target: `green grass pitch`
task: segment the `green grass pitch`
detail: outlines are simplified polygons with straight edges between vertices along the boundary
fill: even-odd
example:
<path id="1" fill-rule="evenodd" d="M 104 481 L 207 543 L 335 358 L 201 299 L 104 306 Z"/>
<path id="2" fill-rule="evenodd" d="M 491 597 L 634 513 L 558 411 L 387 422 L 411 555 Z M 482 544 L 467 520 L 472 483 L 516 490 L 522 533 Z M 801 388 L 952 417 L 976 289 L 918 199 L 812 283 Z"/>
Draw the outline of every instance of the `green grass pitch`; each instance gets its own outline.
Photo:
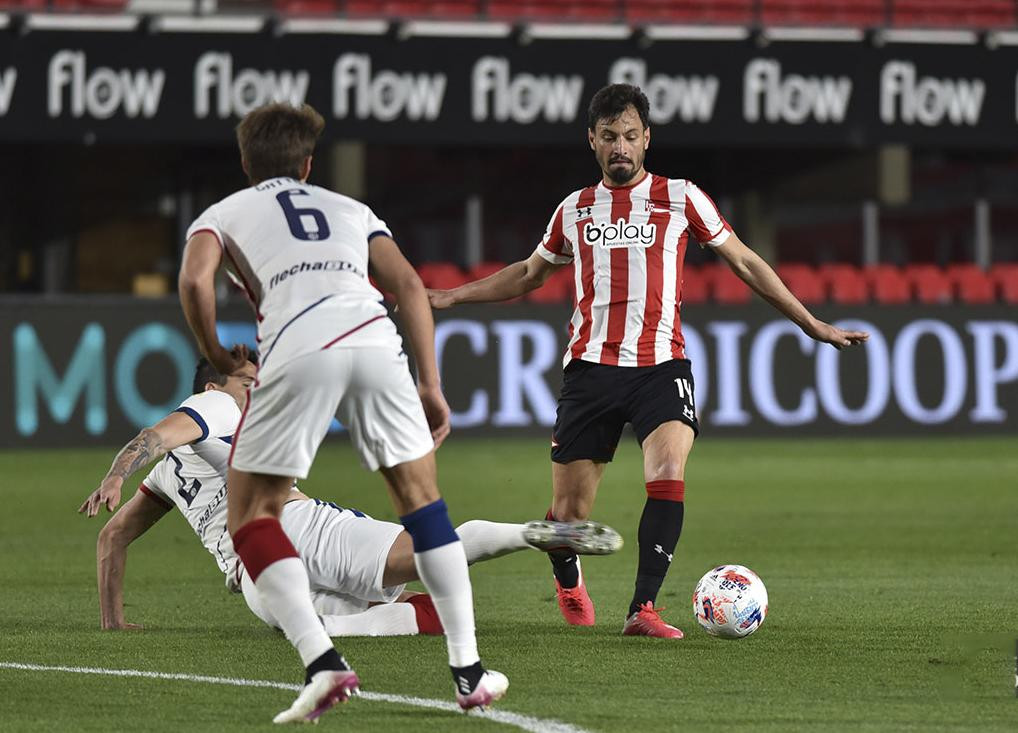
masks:
<path id="1" fill-rule="evenodd" d="M 688 466 L 686 526 L 660 600 L 665 618 L 687 631 L 683 641 L 623 638 L 619 632 L 635 574 L 636 526 L 644 497 L 640 454 L 633 441 L 624 442 L 602 485 L 594 517 L 618 528 L 628 542 L 620 554 L 583 563 L 599 618 L 595 628 L 568 628 L 558 615 L 546 558 L 531 551 L 477 566 L 472 570 L 480 645 L 487 664 L 508 674 L 512 685 L 500 708 L 597 731 L 1018 731 L 1018 704 L 1013 687 L 1015 640 L 1018 635 L 1018 440 L 1007 439 L 699 441 Z M 228 595 L 215 566 L 179 515 L 170 515 L 130 549 L 126 585 L 127 619 L 146 626 L 139 632 L 99 632 L 94 572 L 94 540 L 100 524 L 78 516 L 74 510 L 107 469 L 113 450 L 0 452 L 3 498 L 0 514 L 0 662 L 128 669 L 298 682 L 299 660 L 284 639 L 251 616 L 240 597 Z M 293 699 L 288 691 L 230 687 L 193 683 L 0 669 L 0 731 L 270 731 L 270 717 Z M 547 441 L 453 439 L 439 452 L 440 482 L 456 523 L 472 518 L 518 521 L 542 517 L 549 502 Z M 453 700 L 441 638 L 342 639 L 337 644 L 359 671 L 365 690 Z M 718 563 L 743 563 L 759 573 L 770 589 L 770 614 L 758 633 L 740 642 L 711 639 L 696 626 L 691 613 L 691 590 L 702 573 Z M 458 714 L 357 699 L 321 719 L 323 728 L 347 731 L 458 731 L 511 729 Z M 394 518 L 379 477 L 364 472 L 343 443 L 324 447 L 304 491 L 388 519 Z"/>

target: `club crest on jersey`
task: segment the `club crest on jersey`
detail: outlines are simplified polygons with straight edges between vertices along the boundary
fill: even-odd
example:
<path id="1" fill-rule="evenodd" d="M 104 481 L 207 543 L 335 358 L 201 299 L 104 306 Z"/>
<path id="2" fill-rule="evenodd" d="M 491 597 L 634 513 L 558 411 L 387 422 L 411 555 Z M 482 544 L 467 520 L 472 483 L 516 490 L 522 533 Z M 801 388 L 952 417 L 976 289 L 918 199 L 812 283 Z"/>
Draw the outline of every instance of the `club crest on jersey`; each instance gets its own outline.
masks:
<path id="1" fill-rule="evenodd" d="M 633 247 L 642 247 L 646 248 L 652 246 L 656 237 L 656 224 L 652 223 L 635 224 L 620 218 L 616 223 L 600 223 L 588 222 L 583 229 L 583 237 L 585 243 L 592 246 L 597 245 L 608 248 Z"/>

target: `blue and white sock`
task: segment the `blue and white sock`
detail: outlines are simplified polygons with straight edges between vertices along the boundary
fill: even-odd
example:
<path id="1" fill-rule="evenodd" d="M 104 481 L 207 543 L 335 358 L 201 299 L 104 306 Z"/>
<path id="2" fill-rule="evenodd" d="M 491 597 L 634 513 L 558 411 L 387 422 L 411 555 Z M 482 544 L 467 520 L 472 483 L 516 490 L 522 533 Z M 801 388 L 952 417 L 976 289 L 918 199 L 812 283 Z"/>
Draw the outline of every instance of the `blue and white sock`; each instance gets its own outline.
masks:
<path id="1" fill-rule="evenodd" d="M 445 502 L 441 499 L 401 517 L 401 522 L 413 540 L 416 567 L 421 580 L 429 592 L 446 634 L 450 666 L 457 668 L 469 667 L 479 662 L 475 632 L 472 591 L 464 549 L 450 522 Z"/>

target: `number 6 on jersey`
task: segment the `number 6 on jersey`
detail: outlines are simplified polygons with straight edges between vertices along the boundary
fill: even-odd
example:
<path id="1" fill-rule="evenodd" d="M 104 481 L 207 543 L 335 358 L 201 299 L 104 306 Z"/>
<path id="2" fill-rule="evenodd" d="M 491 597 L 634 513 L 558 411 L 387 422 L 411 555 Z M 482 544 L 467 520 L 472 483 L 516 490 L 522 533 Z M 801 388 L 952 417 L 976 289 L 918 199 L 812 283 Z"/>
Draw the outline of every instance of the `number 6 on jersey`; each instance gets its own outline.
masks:
<path id="1" fill-rule="evenodd" d="M 309 192 L 299 189 L 292 189 L 277 194 L 276 198 L 283 210 L 290 230 L 295 238 L 305 241 L 317 241 L 329 238 L 330 230 L 324 214 L 321 210 L 314 208 L 300 208 L 295 206 L 292 199 L 293 196 L 309 196 Z M 309 216 L 314 222 L 314 230 L 308 230 L 305 225 L 306 220 Z"/>

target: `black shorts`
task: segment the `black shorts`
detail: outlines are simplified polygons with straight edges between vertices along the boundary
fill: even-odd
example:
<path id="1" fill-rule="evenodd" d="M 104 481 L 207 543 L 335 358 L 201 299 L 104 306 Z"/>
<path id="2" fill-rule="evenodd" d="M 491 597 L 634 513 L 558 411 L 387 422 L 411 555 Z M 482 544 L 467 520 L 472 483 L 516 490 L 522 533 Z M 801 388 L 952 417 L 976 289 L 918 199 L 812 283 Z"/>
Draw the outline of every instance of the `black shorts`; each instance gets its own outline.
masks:
<path id="1" fill-rule="evenodd" d="M 649 367 L 619 367 L 574 360 L 565 368 L 552 442 L 552 460 L 558 464 L 583 459 L 605 462 L 612 460 L 625 423 L 631 423 L 641 444 L 652 431 L 665 422 L 677 420 L 691 426 L 695 435 L 699 433 L 693 394 L 693 379 L 690 360 L 673 360 Z"/>

